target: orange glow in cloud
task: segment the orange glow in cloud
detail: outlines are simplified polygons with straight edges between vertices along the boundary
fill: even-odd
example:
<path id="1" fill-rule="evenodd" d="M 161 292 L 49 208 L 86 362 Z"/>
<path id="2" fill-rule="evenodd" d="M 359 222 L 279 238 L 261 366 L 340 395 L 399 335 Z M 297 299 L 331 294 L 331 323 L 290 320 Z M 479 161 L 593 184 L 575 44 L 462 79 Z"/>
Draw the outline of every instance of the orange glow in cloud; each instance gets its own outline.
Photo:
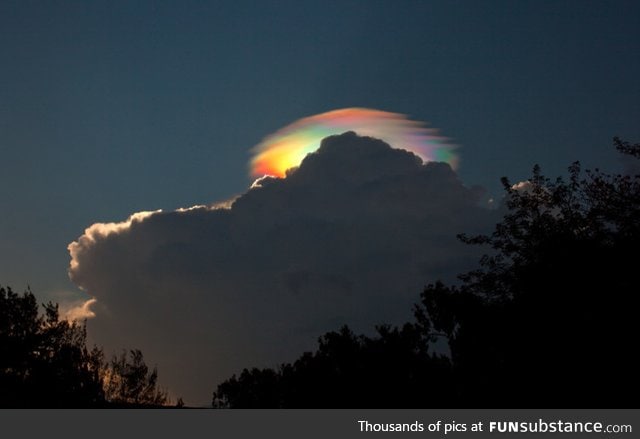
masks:
<path id="1" fill-rule="evenodd" d="M 298 166 L 307 154 L 314 152 L 319 148 L 322 139 L 328 136 L 341 134 L 347 131 L 353 131 L 360 135 L 381 139 L 395 148 L 410 151 L 427 161 L 445 161 L 455 168 L 457 164 L 457 156 L 453 153 L 454 145 L 448 144 L 447 139 L 438 135 L 437 130 L 428 128 L 423 123 L 409 120 L 405 115 L 366 108 L 346 108 L 316 115 L 301 119 L 268 136 L 252 150 L 254 155 L 250 163 L 250 175 L 256 178 L 266 175 L 285 177 L 287 170 Z"/>

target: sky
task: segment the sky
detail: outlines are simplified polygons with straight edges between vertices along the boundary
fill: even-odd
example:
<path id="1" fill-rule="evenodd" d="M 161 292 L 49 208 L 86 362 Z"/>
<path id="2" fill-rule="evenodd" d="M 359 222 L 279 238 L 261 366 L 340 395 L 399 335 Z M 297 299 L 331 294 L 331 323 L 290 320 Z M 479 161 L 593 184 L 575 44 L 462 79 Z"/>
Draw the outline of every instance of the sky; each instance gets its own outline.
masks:
<path id="1" fill-rule="evenodd" d="M 251 361 L 264 364 L 291 358 L 296 348 L 308 348 L 322 331 L 343 322 L 318 301 L 296 302 L 302 291 L 354 290 L 337 313 L 363 330 L 377 318 L 395 320 L 413 299 L 408 291 L 433 276 L 449 276 L 468 261 L 452 241 L 442 245 L 440 233 L 419 235 L 432 250 L 411 240 L 421 221 L 429 221 L 431 231 L 447 224 L 466 229 L 482 226 L 488 213 L 478 210 L 472 223 L 466 216 L 487 198 L 500 198 L 500 176 L 516 182 L 527 178 L 535 162 L 550 176 L 561 175 L 573 160 L 614 171 L 622 166 L 611 145 L 613 135 L 637 142 L 640 137 L 640 4 L 635 1 L 476 1 L 80 2 L 2 1 L 0 11 L 0 283 L 20 291 L 29 285 L 38 298 L 70 304 L 96 297 L 89 335 L 110 349 L 139 347 L 186 398 L 200 403 L 208 398 L 175 371 L 181 368 L 152 337 L 158 325 L 175 306 L 175 291 L 192 290 L 191 297 L 179 296 L 184 308 L 170 321 L 193 321 L 166 344 L 179 347 L 189 337 L 189 358 L 216 342 L 197 375 L 215 381 Z M 453 175 L 442 169 L 396 165 L 393 153 L 382 166 L 365 154 L 348 158 L 355 167 L 383 173 L 376 187 L 365 170 L 339 185 L 326 185 L 346 170 L 300 166 L 299 178 L 315 189 L 316 208 L 294 180 L 249 190 L 251 150 L 268 135 L 301 118 L 346 107 L 363 107 L 403 114 L 432 126 L 458 146 L 459 164 Z M 219 338 L 226 328 L 238 328 L 252 296 L 234 302 L 232 291 L 257 290 L 271 279 L 270 295 L 289 289 L 292 295 L 273 317 L 253 324 L 231 344 Z M 264 330 L 275 318 L 303 324 L 290 316 L 297 309 L 314 309 L 305 338 L 291 340 L 286 353 L 257 348 L 293 330 L 294 324 L 277 326 L 269 340 Z M 413 266 L 393 262 L 384 281 L 370 274 L 403 251 L 390 241 L 373 241 L 370 253 L 364 251 L 371 237 L 397 230 L 398 221 L 405 225 L 397 240 L 420 255 Z M 406 276 L 405 295 L 399 302 L 380 291 L 378 310 L 355 311 L 355 301 L 367 296 L 365 285 L 390 285 L 392 276 Z M 92 235 L 91 225 L 124 222 L 135 212 L 165 211 L 122 224 L 123 232 L 97 237 L 93 245 L 77 246 L 75 257 L 66 247 Z M 352 230 L 354 252 L 332 263 L 329 246 L 314 256 L 306 253 L 319 242 L 340 242 L 346 230 Z M 173 210 L 219 202 L 243 195 L 235 212 L 208 207 L 180 213 Z M 223 304 L 214 316 L 232 319 L 212 329 L 198 325 L 214 318 L 202 310 L 215 308 Z M 346 159 L 344 150 L 326 148 L 323 158 L 334 164 Z M 371 204 L 362 205 L 333 195 L 343 191 Z M 404 205 L 396 205 L 388 193 L 403 194 Z M 420 204 L 420 193 L 432 193 L 431 204 Z M 357 139 L 340 138 L 337 144 L 361 144 Z M 369 212 L 366 221 L 346 213 Z M 349 259 L 369 255 L 361 266 Z M 221 357 L 231 359 L 212 374 Z M 272 240 L 280 232 L 289 246 Z M 434 209 L 449 213 L 447 218 L 433 216 Z M 385 302 L 397 304 L 385 315 Z M 278 252 L 259 253 L 268 245 Z M 402 170 L 385 177 L 386 169 Z"/>

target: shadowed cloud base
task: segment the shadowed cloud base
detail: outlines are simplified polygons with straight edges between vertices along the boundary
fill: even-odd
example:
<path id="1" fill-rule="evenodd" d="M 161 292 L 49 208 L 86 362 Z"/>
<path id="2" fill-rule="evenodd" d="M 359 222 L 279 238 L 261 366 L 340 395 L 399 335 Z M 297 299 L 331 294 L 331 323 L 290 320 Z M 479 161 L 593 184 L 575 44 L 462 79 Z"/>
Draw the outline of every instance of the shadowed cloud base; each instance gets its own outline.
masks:
<path id="1" fill-rule="evenodd" d="M 202 206 L 170 212 L 137 213 L 123 223 L 95 224 L 68 247 L 72 257 L 69 273 L 73 282 L 96 299 L 91 309 L 96 315 L 88 324 L 94 341 L 109 350 L 129 346 L 142 349 L 149 362 L 158 364 L 163 383 L 189 404 L 208 404 L 216 384 L 246 366 L 272 367 L 314 347 L 317 336 L 346 323 L 356 331 L 370 332 L 375 324 L 405 322 L 424 285 L 436 279 L 453 280 L 456 273 L 466 271 L 477 259 L 476 249 L 457 242 L 456 233 L 485 231 L 493 224 L 494 212 L 484 207 L 483 190 L 465 187 L 447 163 L 425 162 L 410 152 L 394 149 L 382 141 L 349 132 L 324 139 L 318 151 L 307 156 L 286 178 L 264 177 L 230 205 Z"/>

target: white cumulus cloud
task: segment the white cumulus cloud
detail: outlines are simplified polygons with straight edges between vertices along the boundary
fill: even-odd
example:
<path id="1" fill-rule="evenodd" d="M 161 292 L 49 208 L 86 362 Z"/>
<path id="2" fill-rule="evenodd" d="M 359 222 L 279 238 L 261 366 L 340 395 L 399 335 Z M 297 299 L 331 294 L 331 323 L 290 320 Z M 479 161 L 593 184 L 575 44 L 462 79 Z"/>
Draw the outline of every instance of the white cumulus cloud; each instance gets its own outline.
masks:
<path id="1" fill-rule="evenodd" d="M 193 404 L 209 403 L 215 385 L 245 367 L 270 367 L 297 357 L 302 351 L 314 348 L 317 337 L 346 323 L 361 332 L 370 332 L 375 324 L 407 322 L 425 284 L 440 278 L 450 280 L 476 262 L 479 250 L 458 242 L 456 233 L 488 231 L 496 213 L 481 206 L 482 191 L 464 186 L 449 165 L 435 162 L 425 163 L 410 152 L 394 149 L 378 140 L 347 133 L 325 139 L 318 151 L 310 155 L 284 179 L 265 177 L 233 201 L 222 205 L 196 207 L 169 212 L 142 212 L 120 223 L 94 224 L 76 241 L 70 244 L 70 278 L 96 301 L 90 306 L 95 315 L 88 327 L 95 342 L 115 351 L 126 346 L 142 349 L 150 363 L 158 363 L 161 379 L 176 395 Z"/>

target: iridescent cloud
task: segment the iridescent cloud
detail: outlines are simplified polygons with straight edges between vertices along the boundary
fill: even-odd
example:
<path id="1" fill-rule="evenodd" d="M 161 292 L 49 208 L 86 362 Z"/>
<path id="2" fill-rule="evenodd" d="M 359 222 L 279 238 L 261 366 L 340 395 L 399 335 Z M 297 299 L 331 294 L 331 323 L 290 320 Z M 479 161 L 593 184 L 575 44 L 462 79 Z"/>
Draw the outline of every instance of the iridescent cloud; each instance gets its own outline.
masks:
<path id="1" fill-rule="evenodd" d="M 250 164 L 250 175 L 256 178 L 266 175 L 284 177 L 288 169 L 298 166 L 306 155 L 317 150 L 323 138 L 349 131 L 353 131 L 360 135 L 381 139 L 395 148 L 410 151 L 427 161 L 447 162 L 455 169 L 458 159 L 454 151 L 455 146 L 449 143 L 447 138 L 440 136 L 436 129 L 428 128 L 421 122 L 409 120 L 405 115 L 366 108 L 345 108 L 303 118 L 287 126 L 268 136 L 252 150 L 253 154 Z"/>

